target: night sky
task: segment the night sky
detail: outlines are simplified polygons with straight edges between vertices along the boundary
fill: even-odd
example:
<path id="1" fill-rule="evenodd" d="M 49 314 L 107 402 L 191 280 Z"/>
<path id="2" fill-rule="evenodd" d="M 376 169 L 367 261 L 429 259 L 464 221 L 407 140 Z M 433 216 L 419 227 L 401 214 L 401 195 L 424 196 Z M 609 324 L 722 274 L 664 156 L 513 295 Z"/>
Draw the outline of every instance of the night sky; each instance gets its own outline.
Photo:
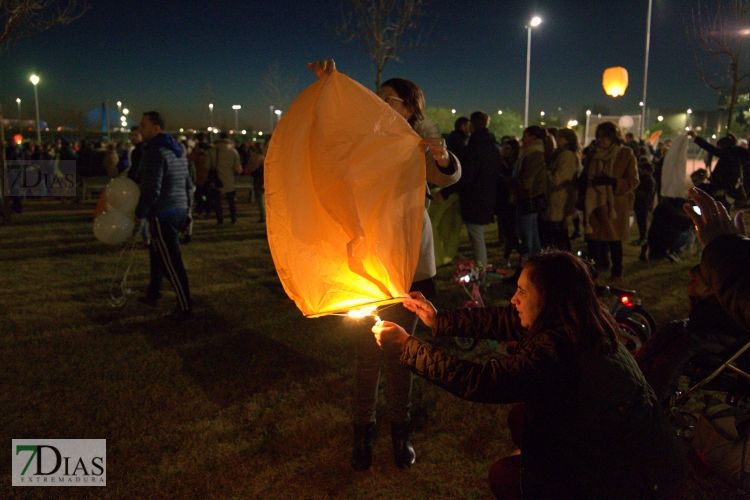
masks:
<path id="1" fill-rule="evenodd" d="M 304 63 L 329 56 L 335 59 L 339 70 L 373 89 L 375 72 L 366 54 L 352 45 L 346 45 L 329 32 L 341 18 L 340 2 L 332 0 L 299 1 L 157 0 L 91 0 L 92 8 L 78 21 L 11 44 L 0 56 L 0 97 L 5 117 L 17 118 L 16 97 L 22 98 L 22 118 L 33 118 L 33 88 L 27 77 L 35 72 L 40 76 L 39 92 L 42 119 L 57 127 L 51 114 L 62 111 L 87 112 L 106 100 L 123 102 L 137 120 L 143 111 L 154 109 L 165 112 L 170 128 L 208 126 L 208 102 L 214 102 L 214 125 L 234 126 L 233 104 L 241 104 L 240 127 L 269 128 L 269 108 L 261 93 L 262 77 L 276 60 L 282 76 L 296 80 L 295 95 L 315 80 Z M 532 33 L 530 115 L 532 122 L 541 110 L 560 115 L 565 121 L 578 115 L 583 106 L 604 105 L 616 113 L 639 113 L 643 81 L 647 0 L 448 1 L 434 0 L 427 23 L 437 21 L 429 38 L 435 46 L 402 54 L 402 62 L 389 62 L 383 78 L 398 76 L 416 81 L 424 90 L 428 106 L 455 108 L 460 115 L 481 109 L 491 113 L 507 108 L 523 114 L 526 47 L 525 23 L 535 14 L 545 21 Z M 716 109 L 716 94 L 700 82 L 686 33 L 691 14 L 686 0 L 654 0 L 649 71 L 648 107 Z M 611 66 L 623 66 L 629 71 L 630 85 L 624 98 L 606 97 L 601 86 L 602 71 Z"/>

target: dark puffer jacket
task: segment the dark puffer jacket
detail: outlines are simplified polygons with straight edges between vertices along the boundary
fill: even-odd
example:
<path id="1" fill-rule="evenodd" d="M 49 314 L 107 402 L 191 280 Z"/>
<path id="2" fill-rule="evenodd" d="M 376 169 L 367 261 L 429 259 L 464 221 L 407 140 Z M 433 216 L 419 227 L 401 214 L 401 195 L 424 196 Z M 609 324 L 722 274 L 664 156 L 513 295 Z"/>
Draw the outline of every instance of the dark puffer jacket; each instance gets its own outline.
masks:
<path id="1" fill-rule="evenodd" d="M 523 438 L 521 484 L 524 498 L 664 498 L 683 480 L 687 471 L 687 460 L 681 445 L 661 412 L 655 396 L 633 359 L 621 345 L 614 355 L 585 353 L 560 331 L 543 331 L 527 339 L 514 307 L 465 309 L 439 314 L 437 327 L 433 333 L 438 336 L 463 336 L 519 342 L 514 356 L 478 364 L 448 355 L 413 337 L 409 339 L 399 362 L 414 372 L 461 398 L 480 403 L 503 403 L 526 402 Z"/>
<path id="2" fill-rule="evenodd" d="M 463 149 L 463 154 L 459 156 L 462 168 L 461 179 L 453 186 L 441 192 L 445 198 L 457 190 L 459 196 L 461 215 L 464 222 L 474 224 L 485 225 L 493 223 L 496 204 L 496 188 L 503 165 L 501 155 L 494 136 L 487 128 L 476 130 L 469 138 L 468 145 Z"/>

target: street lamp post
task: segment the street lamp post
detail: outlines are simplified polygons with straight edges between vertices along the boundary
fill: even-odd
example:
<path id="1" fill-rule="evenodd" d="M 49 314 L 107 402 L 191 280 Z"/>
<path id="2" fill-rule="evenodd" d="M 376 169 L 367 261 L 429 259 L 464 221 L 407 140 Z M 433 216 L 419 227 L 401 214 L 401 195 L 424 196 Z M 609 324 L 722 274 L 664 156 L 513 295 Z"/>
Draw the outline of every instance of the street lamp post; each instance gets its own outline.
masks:
<path id="1" fill-rule="evenodd" d="M 525 102 L 524 128 L 528 127 L 529 99 L 530 75 L 530 60 L 532 27 L 536 27 L 540 25 L 542 21 L 540 17 L 534 16 L 526 27 L 528 32 L 527 43 L 527 54 L 526 77 Z"/>
<path id="2" fill-rule="evenodd" d="M 213 108 L 214 106 L 211 102 L 209 105 L 210 118 L 209 116 L 209 140 L 211 140 L 212 142 L 213 130 Z"/>
<path id="3" fill-rule="evenodd" d="M 270 105 L 269 107 L 270 119 L 270 128 L 271 132 L 273 132 L 274 126 L 274 110 L 275 106 L 274 105 Z"/>
<path id="4" fill-rule="evenodd" d="M 275 113 L 277 117 L 276 120 L 276 124 L 279 121 L 283 110 L 277 109 L 273 112 Z M 275 128 L 275 123 L 274 125 L 274 130 Z"/>
<path id="5" fill-rule="evenodd" d="M 126 129 L 125 132 L 126 134 L 127 132 L 127 117 L 129 113 L 129 109 L 128 108 L 124 108 L 122 111 L 123 117 L 126 120 L 123 120 L 123 124 L 124 124 Z"/>
<path id="6" fill-rule="evenodd" d="M 652 13 L 652 0 L 649 0 L 647 15 L 647 28 L 645 50 L 644 77 L 641 118 L 640 129 L 640 137 L 642 140 L 645 129 L 647 104 L 647 89 L 648 67 L 650 44 L 651 17 Z"/>
<path id="7" fill-rule="evenodd" d="M 235 128 L 234 126 L 235 134 L 238 129 L 238 112 L 241 108 L 241 105 L 233 105 L 232 108 L 234 110 L 235 114 Z"/>
<path id="8" fill-rule="evenodd" d="M 37 86 L 38 82 L 39 84 L 40 79 L 37 75 L 31 75 L 30 80 L 34 87 L 36 110 L 37 132 L 37 141 L 40 146 L 41 144 L 41 136 L 40 125 L 39 108 Z"/>
<path id="9" fill-rule="evenodd" d="M 18 113 L 19 127 L 21 126 L 20 122 L 21 118 L 21 100 L 22 99 L 18 98 L 16 100 L 18 108 Z"/>

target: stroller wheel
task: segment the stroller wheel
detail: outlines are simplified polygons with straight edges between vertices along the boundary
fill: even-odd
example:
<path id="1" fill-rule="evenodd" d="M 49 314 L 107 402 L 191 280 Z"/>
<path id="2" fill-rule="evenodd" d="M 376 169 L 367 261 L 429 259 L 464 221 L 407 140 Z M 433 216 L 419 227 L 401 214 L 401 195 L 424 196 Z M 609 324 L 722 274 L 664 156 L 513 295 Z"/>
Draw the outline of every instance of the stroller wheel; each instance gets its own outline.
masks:
<path id="1" fill-rule="evenodd" d="M 725 402 L 735 407 L 745 414 L 750 416 L 750 396 L 738 393 L 733 393 L 731 392 L 726 395 Z"/>

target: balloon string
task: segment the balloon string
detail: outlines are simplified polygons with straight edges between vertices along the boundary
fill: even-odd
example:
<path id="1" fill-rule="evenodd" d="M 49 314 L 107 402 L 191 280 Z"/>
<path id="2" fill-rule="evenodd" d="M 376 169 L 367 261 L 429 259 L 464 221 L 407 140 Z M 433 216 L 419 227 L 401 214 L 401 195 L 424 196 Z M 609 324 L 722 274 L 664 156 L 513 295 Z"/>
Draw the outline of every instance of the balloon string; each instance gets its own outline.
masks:
<path id="1" fill-rule="evenodd" d="M 113 292 L 113 288 L 115 285 L 124 253 L 127 248 L 127 243 L 124 245 L 119 257 L 111 283 L 109 291 L 110 295 L 110 306 L 114 308 L 119 308 L 123 306 L 127 300 L 127 296 L 133 294 L 132 290 L 127 287 L 127 279 L 134 259 L 136 242 L 136 233 L 129 239 L 132 240 L 132 244 L 130 248 L 131 252 L 130 260 L 120 283 L 120 295 L 116 297 Z"/>

